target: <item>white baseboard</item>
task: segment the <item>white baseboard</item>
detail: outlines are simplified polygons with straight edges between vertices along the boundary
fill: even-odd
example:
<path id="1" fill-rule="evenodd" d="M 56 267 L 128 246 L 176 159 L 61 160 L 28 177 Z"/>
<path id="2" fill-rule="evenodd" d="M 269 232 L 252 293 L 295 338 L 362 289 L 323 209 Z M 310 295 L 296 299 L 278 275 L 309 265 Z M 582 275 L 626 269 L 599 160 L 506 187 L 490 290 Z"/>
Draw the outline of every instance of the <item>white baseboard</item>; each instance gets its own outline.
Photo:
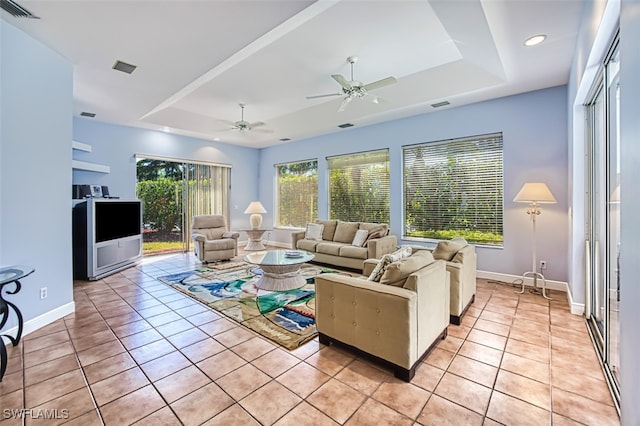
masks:
<path id="1" fill-rule="evenodd" d="M 23 328 L 22 337 L 23 337 L 65 316 L 75 312 L 75 302 L 71 302 L 61 306 L 23 323 Z M 3 332 L 3 334 L 7 334 L 13 336 L 15 336 L 18 330 L 17 324 L 16 326 Z M 6 344 L 10 343 L 8 339 L 3 338 Z"/>
<path id="2" fill-rule="evenodd" d="M 574 302 L 568 283 L 554 280 L 546 280 L 546 288 L 548 289 L 566 292 L 568 297 L 568 303 L 572 314 L 581 315 L 584 313 L 584 304 Z M 500 281 L 511 284 L 518 280 L 519 285 L 523 277 L 514 275 L 485 271 L 477 270 L 477 277 L 479 278 Z M 525 280 L 525 286 L 529 287 L 533 287 L 533 279 L 528 277 Z M 538 288 L 541 285 L 540 280 L 538 280 Z"/>

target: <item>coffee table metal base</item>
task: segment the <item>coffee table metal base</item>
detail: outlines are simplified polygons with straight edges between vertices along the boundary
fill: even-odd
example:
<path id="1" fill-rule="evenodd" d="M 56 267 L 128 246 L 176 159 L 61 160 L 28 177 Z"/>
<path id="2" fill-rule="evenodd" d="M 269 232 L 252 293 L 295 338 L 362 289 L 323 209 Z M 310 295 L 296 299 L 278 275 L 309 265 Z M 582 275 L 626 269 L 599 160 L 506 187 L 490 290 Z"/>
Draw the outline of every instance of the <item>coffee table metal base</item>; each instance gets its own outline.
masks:
<path id="1" fill-rule="evenodd" d="M 260 289 L 272 291 L 280 291 L 296 289 L 302 287 L 307 283 L 305 278 L 301 275 L 300 270 L 301 264 L 292 264 L 290 265 L 262 265 L 260 266 L 263 272 L 262 277 L 257 281 L 256 286 Z"/>

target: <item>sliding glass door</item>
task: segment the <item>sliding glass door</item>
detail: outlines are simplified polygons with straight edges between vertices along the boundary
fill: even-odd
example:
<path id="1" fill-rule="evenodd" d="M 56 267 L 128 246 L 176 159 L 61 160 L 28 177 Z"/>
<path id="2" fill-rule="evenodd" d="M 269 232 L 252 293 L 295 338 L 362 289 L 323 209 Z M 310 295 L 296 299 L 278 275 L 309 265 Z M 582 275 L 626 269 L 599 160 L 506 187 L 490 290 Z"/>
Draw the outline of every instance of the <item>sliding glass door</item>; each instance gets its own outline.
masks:
<path id="1" fill-rule="evenodd" d="M 619 258 L 620 254 L 620 167 L 619 104 L 620 88 L 619 71 L 620 59 L 616 41 L 608 55 L 587 106 L 588 116 L 587 175 L 588 179 L 587 208 L 587 282 L 585 306 L 585 314 L 601 361 L 615 398 L 619 402 L 620 365 L 619 334 L 620 272 Z"/>
<path id="2" fill-rule="evenodd" d="M 203 163 L 198 163 L 144 156 L 136 156 L 137 164 L 137 195 L 143 202 L 143 251 L 145 255 L 188 251 L 192 249 L 190 230 L 193 216 L 204 214 L 222 214 L 229 218 L 230 167 Z"/>

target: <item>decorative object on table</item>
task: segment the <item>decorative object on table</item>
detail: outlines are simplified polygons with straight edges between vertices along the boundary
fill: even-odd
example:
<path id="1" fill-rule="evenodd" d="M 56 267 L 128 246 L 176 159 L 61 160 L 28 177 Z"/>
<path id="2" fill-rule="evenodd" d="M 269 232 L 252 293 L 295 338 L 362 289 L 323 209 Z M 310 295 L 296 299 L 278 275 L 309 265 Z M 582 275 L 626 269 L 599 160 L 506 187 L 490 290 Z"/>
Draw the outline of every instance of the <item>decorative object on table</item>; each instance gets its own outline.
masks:
<path id="1" fill-rule="evenodd" d="M 226 220 L 223 215 L 199 215 L 193 217 L 191 229 L 194 243 L 194 253 L 201 262 L 205 263 L 223 260 L 227 260 L 237 255 L 237 240 L 239 237 L 239 233 L 227 231 Z"/>
<path id="2" fill-rule="evenodd" d="M 532 267 L 531 271 L 525 272 L 522 277 L 522 288 L 520 294 L 524 293 L 525 283 L 525 278 L 530 276 L 533 280 L 534 287 L 531 291 L 534 293 L 540 293 L 537 284 L 538 279 L 542 280 L 542 284 L 541 293 L 545 299 L 551 300 L 546 294 L 546 280 L 544 276 L 541 272 L 537 272 L 536 267 L 536 217 L 542 213 L 542 210 L 538 204 L 555 204 L 557 201 L 546 184 L 538 182 L 525 183 L 514 199 L 514 202 L 530 203 L 526 211 L 529 216 L 532 223 L 533 236 L 532 249 Z"/>
<path id="3" fill-rule="evenodd" d="M 330 273 L 345 274 L 335 270 L 305 264 L 301 266 L 301 273 L 306 279 L 307 285 L 299 289 L 275 292 L 258 289 L 254 284 L 261 278 L 251 273 L 252 265 L 244 264 L 224 271 L 215 270 L 207 267 L 181 273 L 160 277 L 159 280 L 186 294 L 220 313 L 284 347 L 292 350 L 313 339 L 317 334 L 315 323 L 315 295 L 314 280 L 317 275 Z"/>
<path id="4" fill-rule="evenodd" d="M 244 212 L 246 214 L 251 214 L 250 219 L 250 224 L 253 230 L 258 230 L 261 226 L 262 222 L 262 218 L 261 214 L 267 213 L 266 209 L 263 206 L 259 201 L 252 201 Z"/>
<path id="5" fill-rule="evenodd" d="M 9 308 L 12 308 L 17 317 L 18 323 L 16 337 L 6 334 L 0 334 L 0 383 L 6 371 L 7 363 L 7 354 L 6 347 L 1 337 L 5 337 L 9 339 L 14 347 L 17 346 L 21 339 L 23 328 L 23 320 L 21 312 L 16 305 L 4 299 L 3 294 L 5 287 L 11 284 L 15 284 L 14 291 L 6 290 L 6 294 L 13 295 L 19 292 L 22 286 L 19 280 L 29 275 L 35 271 L 34 267 L 26 266 L 17 266 L 4 267 L 0 269 L 0 331 L 7 324 L 10 313 Z"/>

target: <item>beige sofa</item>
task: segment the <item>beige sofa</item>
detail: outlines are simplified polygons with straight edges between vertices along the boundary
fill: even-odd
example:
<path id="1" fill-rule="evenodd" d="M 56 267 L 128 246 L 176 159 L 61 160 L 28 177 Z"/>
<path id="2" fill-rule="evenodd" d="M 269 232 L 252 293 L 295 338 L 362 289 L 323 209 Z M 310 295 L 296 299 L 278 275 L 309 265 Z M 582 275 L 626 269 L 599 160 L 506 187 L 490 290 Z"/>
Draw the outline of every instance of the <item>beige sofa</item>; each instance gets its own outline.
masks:
<path id="1" fill-rule="evenodd" d="M 410 257 L 391 264 L 379 282 L 368 281 L 365 277 L 352 277 L 335 274 L 321 274 L 315 278 L 316 296 L 316 323 L 320 342 L 324 344 L 339 343 L 368 354 L 393 368 L 395 376 L 409 382 L 414 376 L 416 367 L 440 338 L 446 338 L 449 321 L 449 276 L 443 261 L 434 261 L 430 253 L 427 260 L 416 253 Z M 364 273 L 369 275 L 378 262 L 369 260 L 364 263 Z M 392 265 L 397 266 L 391 273 L 394 277 L 389 276 Z"/>
<path id="2" fill-rule="evenodd" d="M 341 267 L 362 270 L 364 260 L 371 258 L 379 259 L 385 254 L 393 252 L 397 246 L 397 238 L 393 235 L 388 235 L 389 228 L 387 224 L 359 222 L 347 222 L 335 220 L 318 220 L 316 223 L 324 226 L 322 233 L 322 240 L 305 239 L 305 230 L 292 233 L 291 240 L 292 248 L 310 252 L 315 255 L 314 262 L 324 263 Z M 366 230 L 375 237 L 367 240 L 364 246 L 353 245 L 354 238 L 358 230 Z"/>

